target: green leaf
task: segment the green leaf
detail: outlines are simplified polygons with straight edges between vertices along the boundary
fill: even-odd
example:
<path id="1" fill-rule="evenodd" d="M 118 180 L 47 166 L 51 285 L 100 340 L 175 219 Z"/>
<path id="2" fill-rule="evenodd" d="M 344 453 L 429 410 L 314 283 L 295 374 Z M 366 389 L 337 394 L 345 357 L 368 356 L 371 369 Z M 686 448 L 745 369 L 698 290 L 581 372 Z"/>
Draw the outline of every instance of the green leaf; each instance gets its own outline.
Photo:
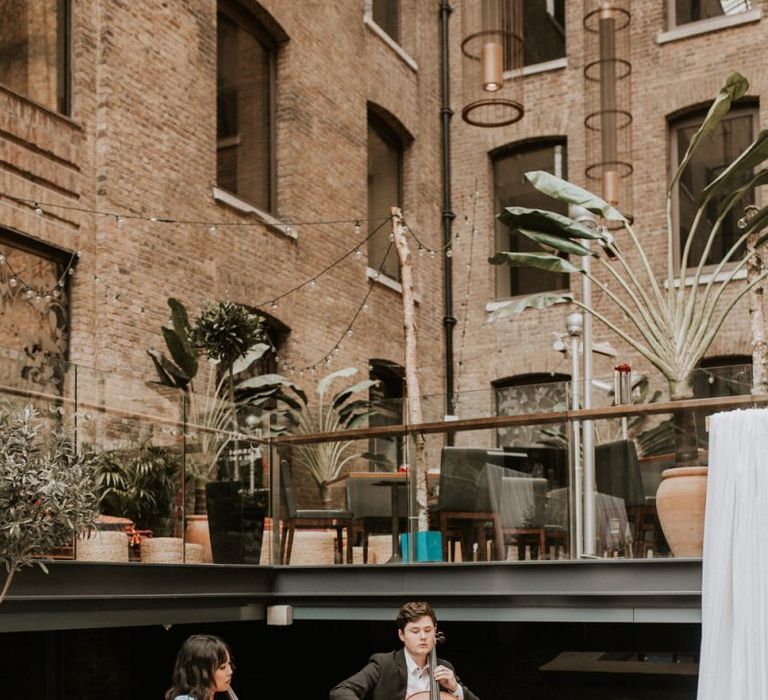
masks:
<path id="1" fill-rule="evenodd" d="M 505 208 L 505 210 L 496 217 L 503 223 L 510 227 L 519 228 L 560 236 L 564 234 L 571 238 L 594 240 L 604 239 L 605 235 L 598 231 L 561 214 L 545 210 L 514 206 Z"/>
<path id="2" fill-rule="evenodd" d="M 509 301 L 488 314 L 486 322 L 492 322 L 504 318 L 515 318 L 527 308 L 543 309 L 558 304 L 569 303 L 573 301 L 573 296 L 569 294 L 559 295 L 548 293 L 539 293 L 527 297 L 517 298 Z"/>
<path id="3" fill-rule="evenodd" d="M 707 196 L 716 196 L 723 191 L 733 187 L 734 181 L 742 176 L 745 171 L 750 171 L 764 161 L 768 156 L 768 130 L 763 130 L 748 148 L 743 151 L 724 171 L 703 190 L 703 194 Z"/>
<path id="4" fill-rule="evenodd" d="M 572 273 L 580 273 L 582 270 L 566 260 L 556 255 L 548 253 L 530 253 L 500 252 L 489 258 L 489 263 L 497 265 L 506 264 L 512 267 L 531 267 L 553 272 Z"/>
<path id="5" fill-rule="evenodd" d="M 718 209 L 717 215 L 718 217 L 738 203 L 746 193 L 758 187 L 768 184 L 768 169 L 763 169 L 759 171 L 745 183 L 744 183 L 724 197 Z"/>
<path id="6" fill-rule="evenodd" d="M 251 347 L 245 356 L 237 360 L 233 363 L 232 370 L 233 375 L 236 375 L 246 370 L 255 362 L 263 357 L 271 348 L 271 346 L 265 343 L 258 343 Z"/>
<path id="7" fill-rule="evenodd" d="M 565 238 L 550 234 L 531 231 L 521 228 L 517 228 L 518 232 L 543 246 L 547 246 L 555 249 L 562 253 L 579 256 L 596 256 L 597 254 L 577 243 Z"/>
<path id="8" fill-rule="evenodd" d="M 197 356 L 193 353 L 189 353 L 187 349 L 188 345 L 174 330 L 164 327 L 161 329 L 167 347 L 173 359 L 189 381 L 195 376 L 198 370 L 198 361 Z"/>
<path id="9" fill-rule="evenodd" d="M 733 72 L 728 78 L 726 83 L 715 98 L 701 126 L 692 137 L 684 157 L 670 183 L 669 189 L 670 193 L 703 138 L 712 131 L 729 111 L 733 100 L 737 100 L 745 94 L 749 87 L 747 79 L 737 72 Z"/>
<path id="10" fill-rule="evenodd" d="M 627 223 L 626 219 L 619 211 L 599 197 L 584 189 L 544 171 L 532 171 L 525 173 L 526 179 L 538 190 L 556 199 L 575 205 L 583 207 L 594 214 L 598 214 L 607 220 Z"/>
<path id="11" fill-rule="evenodd" d="M 378 380 L 373 380 L 365 379 L 341 391 L 334 396 L 332 403 L 333 407 L 336 408 L 340 407 L 348 398 L 354 394 L 368 391 L 371 387 L 375 386 L 379 383 Z"/>
<path id="12" fill-rule="evenodd" d="M 322 378 L 317 384 L 316 393 L 322 397 L 336 378 L 347 378 L 357 373 L 357 369 L 353 367 L 346 367 L 331 373 Z"/>
<path id="13" fill-rule="evenodd" d="M 191 329 L 186 308 L 178 299 L 171 297 L 167 302 L 171 310 L 171 314 L 173 327 L 187 357 L 192 359 L 188 367 L 178 359 L 174 357 L 175 360 L 184 371 L 188 373 L 191 380 L 196 376 L 198 367 L 198 353 L 191 343 L 189 339 Z M 172 352 L 170 346 L 168 350 Z"/>
<path id="14" fill-rule="evenodd" d="M 190 381 L 188 376 L 171 362 L 161 353 L 153 348 L 148 348 L 147 352 L 151 357 L 156 368 L 161 382 L 165 385 L 186 390 Z"/>

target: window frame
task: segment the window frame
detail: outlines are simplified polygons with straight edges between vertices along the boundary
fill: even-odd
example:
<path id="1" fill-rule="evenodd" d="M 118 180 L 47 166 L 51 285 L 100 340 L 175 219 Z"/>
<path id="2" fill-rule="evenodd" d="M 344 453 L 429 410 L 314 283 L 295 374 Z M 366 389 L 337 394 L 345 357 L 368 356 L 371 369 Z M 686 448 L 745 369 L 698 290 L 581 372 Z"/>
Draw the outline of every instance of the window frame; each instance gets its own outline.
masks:
<path id="1" fill-rule="evenodd" d="M 566 180 L 567 170 L 567 136 L 544 136 L 507 144 L 489 152 L 491 175 L 491 200 L 495 211 L 497 198 L 496 175 L 495 168 L 498 161 L 524 151 L 552 146 L 555 152 L 554 159 L 554 175 Z M 533 292 L 522 292 L 512 295 L 511 284 L 511 271 L 509 265 L 496 265 L 495 269 L 494 282 L 494 300 L 501 300 L 512 299 L 529 295 Z M 500 247 L 502 242 L 495 217 L 499 212 L 494 212 L 493 237 L 493 254 L 508 249 Z M 570 285 L 546 291 L 554 293 L 562 293 L 570 290 Z M 503 234 L 509 240 L 510 233 L 507 228 Z M 558 147 L 560 151 L 559 157 L 557 153 Z"/>
<path id="2" fill-rule="evenodd" d="M 366 132 L 367 139 L 367 128 L 372 128 L 383 141 L 395 149 L 397 153 L 397 192 L 398 206 L 404 210 L 405 149 L 407 145 L 404 138 L 384 118 L 369 107 L 367 115 Z M 367 265 L 381 276 L 394 281 L 399 284 L 400 272 L 399 260 L 395 254 L 397 268 L 397 276 L 393 277 L 381 269 L 382 261 L 376 261 L 375 265 L 371 265 L 371 245 L 374 237 L 368 239 L 366 246 L 368 259 Z M 367 181 L 368 175 L 366 171 L 366 195 L 368 195 L 369 185 Z M 369 148 L 366 148 L 366 164 L 370 157 Z M 369 222 L 369 226 L 373 226 L 375 222 Z"/>
<path id="3" fill-rule="evenodd" d="M 270 152 L 268 162 L 268 207 L 265 213 L 272 215 L 277 214 L 277 132 L 277 55 L 279 48 L 278 40 L 274 37 L 259 19 L 236 0 L 217 0 L 216 5 L 217 27 L 219 14 L 224 14 L 242 30 L 248 32 L 266 50 L 268 59 L 268 78 L 269 82 L 268 95 L 269 145 Z M 245 202 L 253 204 L 240 194 L 229 190 L 218 182 L 219 145 L 218 132 L 218 115 L 215 137 L 216 137 L 216 187 Z M 216 58 L 218 64 L 219 46 L 216 42 Z M 218 86 L 217 84 L 216 95 L 218 102 Z"/>
<path id="4" fill-rule="evenodd" d="M 697 106 L 679 113 L 671 115 L 667 118 L 667 127 L 669 148 L 668 155 L 670 165 L 668 179 L 675 173 L 679 164 L 678 160 L 679 130 L 687 128 L 700 126 L 707 112 L 708 105 L 704 107 Z M 676 274 L 680 279 L 684 279 L 689 271 L 696 269 L 698 262 L 692 265 L 690 260 L 686 270 L 681 270 L 681 258 L 683 249 L 680 232 L 680 206 L 679 195 L 680 179 L 678 179 L 671 195 L 673 238 L 673 258 Z M 752 140 L 759 131 L 759 104 L 751 99 L 736 104 L 722 121 L 739 117 L 750 116 L 752 123 Z M 717 263 L 703 266 L 703 273 L 715 271 Z M 760 203 L 760 191 L 758 187 L 754 191 L 756 205 Z M 724 267 L 725 270 L 731 269 L 737 264 L 738 260 L 733 260 Z"/>
<path id="5" fill-rule="evenodd" d="M 563 55 L 558 57 L 529 64 L 525 62 L 525 51 L 527 32 L 525 27 L 523 27 L 523 63 L 520 71 L 508 71 L 505 77 L 521 71 L 523 75 L 528 75 L 549 70 L 555 70 L 565 67 L 567 59 L 568 37 L 566 28 L 567 8 L 567 2 L 563 0 Z M 551 15 L 554 22 L 556 20 L 555 16 Z"/>
<path id="6" fill-rule="evenodd" d="M 753 0 L 752 7 L 730 15 L 725 14 L 707 18 L 680 23 L 677 22 L 676 5 L 676 0 L 666 0 L 666 18 L 668 31 L 679 29 L 684 27 L 699 26 L 703 23 L 712 23 L 711 31 L 719 28 L 724 22 L 727 27 L 731 22 L 740 23 L 739 19 L 746 15 L 760 9 Z"/>

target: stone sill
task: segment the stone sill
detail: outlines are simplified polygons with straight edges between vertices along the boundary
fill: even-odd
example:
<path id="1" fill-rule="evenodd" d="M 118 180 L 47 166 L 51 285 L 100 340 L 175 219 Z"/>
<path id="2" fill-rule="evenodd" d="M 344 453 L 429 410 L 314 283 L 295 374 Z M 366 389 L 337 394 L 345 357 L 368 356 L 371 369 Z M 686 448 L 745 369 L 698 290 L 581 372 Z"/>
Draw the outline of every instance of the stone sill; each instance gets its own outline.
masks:
<path id="1" fill-rule="evenodd" d="M 525 77 L 558 70 L 566 69 L 568 65 L 566 56 L 557 59 L 522 67 L 524 68 L 504 72 L 504 79 L 506 80 L 522 76 Z"/>
<path id="2" fill-rule="evenodd" d="M 396 42 L 373 20 L 371 11 L 367 9 L 364 15 L 364 24 L 371 32 L 377 36 L 397 55 L 400 60 L 414 72 L 418 73 L 418 66 L 415 60 Z"/>
<path id="3" fill-rule="evenodd" d="M 748 11 L 729 16 L 716 17 L 682 25 L 656 35 L 655 42 L 659 45 L 724 29 L 760 21 L 762 17 L 762 10 L 757 8 Z"/>
<path id="4" fill-rule="evenodd" d="M 699 279 L 699 285 L 703 285 L 713 281 L 716 283 L 724 281 L 730 277 L 731 272 L 726 269 L 722 271 L 715 276 L 711 273 L 703 273 Z M 747 278 L 747 273 L 746 269 L 740 269 L 733 278 L 735 280 L 743 280 Z M 685 287 L 691 287 L 694 283 L 694 275 L 686 275 L 683 283 Z M 673 288 L 680 288 L 682 280 L 678 277 L 673 280 Z M 665 279 L 664 284 L 665 289 L 669 288 L 669 281 Z"/>
<path id="5" fill-rule="evenodd" d="M 294 240 L 298 239 L 297 233 L 289 224 L 278 219 L 231 193 L 216 186 L 213 186 L 212 191 L 213 198 L 215 202 L 225 205 L 241 213 L 253 215 L 269 228 L 269 229 Z"/>
<path id="6" fill-rule="evenodd" d="M 402 286 L 400 282 L 377 270 L 366 266 L 366 277 L 371 280 L 400 294 L 402 294 Z M 421 304 L 421 297 L 419 293 L 414 291 L 414 303 Z"/>

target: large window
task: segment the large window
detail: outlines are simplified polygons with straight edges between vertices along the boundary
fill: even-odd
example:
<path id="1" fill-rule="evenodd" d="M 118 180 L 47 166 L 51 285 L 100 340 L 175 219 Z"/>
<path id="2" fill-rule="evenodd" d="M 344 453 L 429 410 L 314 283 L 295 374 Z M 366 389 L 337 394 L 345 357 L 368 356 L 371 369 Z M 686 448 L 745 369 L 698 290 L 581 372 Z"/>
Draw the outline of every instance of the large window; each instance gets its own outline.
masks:
<path id="1" fill-rule="evenodd" d="M 9 231 L 0 229 L 0 383 L 11 386 L 21 386 L 55 394 L 62 393 L 67 365 L 69 317 L 68 308 L 68 276 L 65 272 L 77 259 L 72 254 Z"/>
<path id="2" fill-rule="evenodd" d="M 551 61 L 565 56 L 565 0 L 526 0 L 523 4 L 524 64 L 527 66 Z"/>
<path id="3" fill-rule="evenodd" d="M 718 17 L 734 15 L 752 9 L 754 2 L 750 0 L 667 0 L 670 19 L 670 27 Z"/>
<path id="4" fill-rule="evenodd" d="M 371 388 L 369 397 L 376 410 L 369 420 L 369 427 L 403 424 L 404 392 L 403 368 L 395 363 L 382 360 L 371 360 L 370 367 L 370 379 L 378 381 L 377 385 Z M 402 442 L 401 437 L 372 438 L 369 447 L 369 451 L 373 457 L 376 467 L 381 470 L 395 470 L 403 463 Z"/>
<path id="5" fill-rule="evenodd" d="M 0 82 L 18 93 L 38 102 L 52 110 L 68 114 L 68 14 L 69 0 L 0 0 Z"/>
<path id="6" fill-rule="evenodd" d="M 368 241 L 368 266 L 394 279 L 399 279 L 399 266 L 395 250 L 390 241 L 391 228 L 387 224 L 381 225 L 384 218 L 389 217 L 393 206 L 402 206 L 402 174 L 403 144 L 397 134 L 375 115 L 369 113 L 368 130 L 368 219 L 368 229 L 369 235 L 374 229 L 380 228 Z"/>
<path id="7" fill-rule="evenodd" d="M 252 17 L 230 2 L 219 1 L 217 36 L 217 184 L 268 213 L 274 211 L 274 151 L 273 147 L 275 55 L 275 44 L 261 25 Z"/>
<path id="8" fill-rule="evenodd" d="M 567 214 L 566 206 L 535 190 L 524 178 L 524 173 L 533 170 L 544 170 L 562 178 L 566 178 L 566 147 L 562 141 L 547 141 L 506 148 L 493 155 L 495 214 L 500 213 L 506 206 L 518 206 L 549 209 Z M 553 273 L 527 268 L 511 268 L 505 265 L 495 266 L 496 276 L 496 294 L 498 298 L 556 290 L 568 289 L 569 285 L 569 275 L 562 273 Z M 496 220 L 496 251 L 513 251 L 520 252 L 541 251 L 540 247 L 521 234 L 514 232 Z"/>
<path id="9" fill-rule="evenodd" d="M 386 34 L 396 42 L 400 44 L 400 0 L 371 0 L 371 14 L 373 19 Z"/>
<path id="10" fill-rule="evenodd" d="M 703 189 L 713 180 L 752 142 L 757 111 L 753 109 L 734 110 L 712 131 L 702 141 L 679 181 L 675 194 L 675 210 L 678 229 L 678 260 L 689 236 Z M 755 192 L 751 189 L 724 220 L 720 234 L 716 238 L 706 259 L 706 264 L 711 265 L 720 262 L 724 255 L 741 235 L 737 222 L 743 215 L 745 206 L 755 202 Z M 698 113 L 695 117 L 676 120 L 670 123 L 673 166 L 681 161 L 690 143 L 691 138 L 700 125 L 704 115 Z M 706 245 L 709 232 L 716 221 L 723 197 L 710 201 L 694 235 L 688 259 L 688 267 L 695 267 L 698 263 Z M 750 174 L 745 172 L 738 184 L 748 181 Z M 736 254 L 731 260 L 737 260 L 742 254 Z"/>

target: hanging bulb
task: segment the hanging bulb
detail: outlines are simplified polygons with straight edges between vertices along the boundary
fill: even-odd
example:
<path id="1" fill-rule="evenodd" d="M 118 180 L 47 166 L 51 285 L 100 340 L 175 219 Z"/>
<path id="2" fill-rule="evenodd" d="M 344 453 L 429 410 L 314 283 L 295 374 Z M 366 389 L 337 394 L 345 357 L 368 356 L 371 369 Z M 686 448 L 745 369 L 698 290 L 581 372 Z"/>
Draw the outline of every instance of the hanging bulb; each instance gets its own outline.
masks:
<path id="1" fill-rule="evenodd" d="M 54 298 L 58 298 L 61 296 L 61 292 L 58 288 L 53 290 L 52 294 Z"/>
<path id="2" fill-rule="evenodd" d="M 423 256 L 425 253 L 425 249 L 423 245 L 421 244 L 419 244 L 418 249 L 418 255 L 423 257 Z"/>
<path id="3" fill-rule="evenodd" d="M 16 288 L 18 285 L 18 279 L 14 276 L 9 279 L 8 283 L 11 288 Z"/>
<path id="4" fill-rule="evenodd" d="M 119 215 L 118 214 L 115 218 L 116 224 L 119 229 L 121 229 L 124 227 L 125 221 L 123 217 Z"/>
<path id="5" fill-rule="evenodd" d="M 70 276 L 74 274 L 74 269 L 70 267 L 67 272 Z M 60 285 L 63 286 L 63 285 L 64 284 Z"/>
<path id="6" fill-rule="evenodd" d="M 450 248 L 448 248 L 445 254 L 447 258 L 452 258 L 453 254 L 452 249 Z"/>
<path id="7" fill-rule="evenodd" d="M 214 236 L 215 236 L 217 232 L 217 226 L 212 224 L 208 229 L 208 231 L 209 235 Z"/>
<path id="8" fill-rule="evenodd" d="M 4 264 L 6 261 L 6 257 L 4 254 L 0 254 L 0 265 Z"/>
<path id="9" fill-rule="evenodd" d="M 35 202 L 34 205 L 34 213 L 38 216 L 42 216 L 43 214 L 43 210 L 39 203 Z"/>
<path id="10" fill-rule="evenodd" d="M 356 221 L 354 225 L 354 232 L 357 237 L 361 234 L 361 225 L 359 221 Z"/>
<path id="11" fill-rule="evenodd" d="M 431 249 L 429 251 L 429 256 L 432 258 L 434 258 L 436 254 L 436 251 Z"/>
<path id="12" fill-rule="evenodd" d="M 389 237 L 389 241 L 394 243 L 395 237 L 393 232 L 390 232 Z"/>
<path id="13" fill-rule="evenodd" d="M 271 304 L 271 308 L 273 311 L 277 309 L 278 308 L 278 304 L 277 300 L 273 300 Z"/>
<path id="14" fill-rule="evenodd" d="M 355 256 L 356 260 L 360 261 L 362 259 L 363 255 L 362 251 L 358 248 L 355 252 Z"/>
<path id="15" fill-rule="evenodd" d="M 286 235 L 291 236 L 293 235 L 293 230 L 292 226 L 288 225 L 285 227 L 285 231 Z"/>
<path id="16" fill-rule="evenodd" d="M 350 329 L 347 329 L 346 334 L 349 338 L 350 337 L 353 335 L 353 331 L 352 328 L 348 328 Z"/>
<path id="17" fill-rule="evenodd" d="M 367 311 L 368 309 L 368 304 L 366 301 L 364 304 L 363 302 L 362 309 L 363 311 Z"/>
<path id="18" fill-rule="evenodd" d="M 309 285 L 308 285 L 311 290 L 315 290 L 317 286 L 317 283 L 315 279 L 312 279 L 309 283 Z"/>

